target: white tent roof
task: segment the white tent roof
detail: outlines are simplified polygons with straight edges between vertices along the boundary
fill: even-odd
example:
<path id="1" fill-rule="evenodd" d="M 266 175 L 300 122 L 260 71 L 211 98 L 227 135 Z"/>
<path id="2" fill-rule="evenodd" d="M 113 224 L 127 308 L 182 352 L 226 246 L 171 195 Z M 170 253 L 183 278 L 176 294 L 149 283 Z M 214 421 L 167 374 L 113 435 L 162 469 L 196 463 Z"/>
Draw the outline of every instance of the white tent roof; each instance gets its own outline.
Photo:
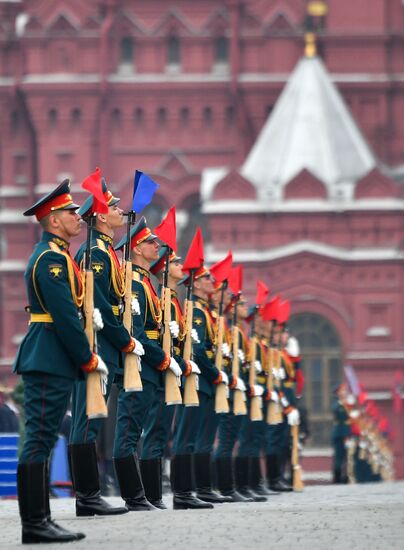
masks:
<path id="1" fill-rule="evenodd" d="M 282 199 L 282 188 L 303 169 L 307 169 L 327 186 L 329 198 L 352 198 L 354 183 L 376 166 L 376 159 L 354 121 L 340 94 L 319 58 L 303 58 L 297 65 L 244 163 L 240 171 L 243 176 L 257 186 L 260 198 Z"/>

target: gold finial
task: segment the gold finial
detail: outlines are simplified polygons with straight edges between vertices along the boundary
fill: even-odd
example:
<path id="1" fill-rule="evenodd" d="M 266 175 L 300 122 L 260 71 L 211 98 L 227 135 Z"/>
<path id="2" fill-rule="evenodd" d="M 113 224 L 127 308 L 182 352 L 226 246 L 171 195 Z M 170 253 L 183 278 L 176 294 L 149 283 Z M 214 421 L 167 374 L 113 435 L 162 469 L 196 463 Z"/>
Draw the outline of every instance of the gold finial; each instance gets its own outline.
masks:
<path id="1" fill-rule="evenodd" d="M 308 0 L 306 9 L 305 30 L 306 31 L 304 36 L 305 40 L 305 56 L 311 58 L 315 57 L 317 54 L 317 46 L 316 42 L 317 38 L 317 31 L 322 29 L 324 22 L 324 17 L 327 15 L 328 9 L 327 3 L 323 0 Z"/>
<path id="2" fill-rule="evenodd" d="M 316 56 L 317 54 L 316 37 L 315 33 L 311 32 L 307 32 L 304 36 L 305 40 L 305 57 L 312 58 Z"/>

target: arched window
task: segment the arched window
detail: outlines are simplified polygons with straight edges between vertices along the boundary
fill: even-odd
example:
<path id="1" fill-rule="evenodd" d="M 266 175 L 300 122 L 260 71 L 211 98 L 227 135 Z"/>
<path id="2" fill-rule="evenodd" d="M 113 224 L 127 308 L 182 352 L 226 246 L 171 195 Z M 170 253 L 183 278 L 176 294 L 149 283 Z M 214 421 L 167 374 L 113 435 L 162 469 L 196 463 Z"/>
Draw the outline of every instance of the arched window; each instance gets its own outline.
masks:
<path id="1" fill-rule="evenodd" d="M 180 111 L 180 120 L 181 126 L 185 127 L 188 125 L 189 121 L 189 108 L 187 107 L 182 107 Z"/>
<path id="2" fill-rule="evenodd" d="M 206 127 L 210 127 L 212 125 L 213 119 L 213 112 L 211 107 L 205 107 L 203 110 L 203 120 L 204 124 Z"/>
<path id="3" fill-rule="evenodd" d="M 334 326 L 325 318 L 319 315 L 311 313 L 304 313 L 293 316 L 289 324 L 289 333 L 298 339 L 300 346 L 300 354 L 302 358 L 302 367 L 305 380 L 305 387 L 302 398 L 304 406 L 308 409 L 311 436 L 309 444 L 312 447 L 327 447 L 331 445 L 330 437 L 332 425 L 332 416 L 331 412 L 332 402 L 332 388 L 342 380 L 342 369 L 341 342 Z"/>
<path id="4" fill-rule="evenodd" d="M 136 125 L 141 126 L 144 124 L 144 112 L 143 108 L 139 107 L 136 107 L 134 111 L 134 121 Z"/>
<path id="5" fill-rule="evenodd" d="M 131 65 L 133 63 L 134 47 L 134 42 L 132 38 L 130 37 L 124 37 L 121 39 L 120 46 L 120 63 L 122 64 L 126 64 Z"/>
<path id="6" fill-rule="evenodd" d="M 73 126 L 77 126 L 80 124 L 81 118 L 81 110 L 78 108 L 73 108 L 71 112 L 71 121 L 73 125 Z"/>
<path id="7" fill-rule="evenodd" d="M 58 117 L 58 113 L 56 109 L 52 108 L 53 109 L 49 109 L 48 114 L 48 120 L 50 127 L 55 127 L 57 123 Z"/>
<path id="8" fill-rule="evenodd" d="M 115 127 L 119 127 L 121 123 L 121 117 L 122 119 L 121 110 L 118 108 L 116 107 L 112 109 L 111 114 L 111 121 L 113 126 Z"/>
<path id="9" fill-rule="evenodd" d="M 157 112 L 157 120 L 158 126 L 162 127 L 166 125 L 167 119 L 167 111 L 164 107 L 160 107 Z"/>
<path id="10" fill-rule="evenodd" d="M 13 133 L 17 133 L 19 129 L 20 123 L 20 116 L 18 112 L 18 111 L 13 110 L 10 115 L 10 124 L 11 130 Z"/>
<path id="11" fill-rule="evenodd" d="M 215 63 L 227 63 L 228 61 L 229 49 L 228 44 L 228 40 L 225 36 L 221 36 L 215 39 Z"/>
<path id="12" fill-rule="evenodd" d="M 169 36 L 167 44 L 167 65 L 179 65 L 181 61 L 180 50 L 180 41 L 178 37 L 174 36 Z"/>
<path id="13" fill-rule="evenodd" d="M 234 126 L 236 118 L 235 115 L 235 111 L 234 107 L 230 105 L 231 106 L 227 106 L 225 112 L 225 122 L 227 127 L 231 127 Z"/>

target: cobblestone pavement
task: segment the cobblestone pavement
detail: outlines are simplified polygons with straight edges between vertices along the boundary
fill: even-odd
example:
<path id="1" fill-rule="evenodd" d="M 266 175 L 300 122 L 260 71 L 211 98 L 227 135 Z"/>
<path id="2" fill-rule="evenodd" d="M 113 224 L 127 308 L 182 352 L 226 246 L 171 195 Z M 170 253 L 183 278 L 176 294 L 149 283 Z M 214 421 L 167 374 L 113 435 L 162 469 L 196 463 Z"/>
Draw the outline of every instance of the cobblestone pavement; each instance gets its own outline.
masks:
<path id="1" fill-rule="evenodd" d="M 260 549 L 289 550 L 294 548 L 316 550 L 402 550 L 404 546 L 404 482 L 345 486 L 309 486 L 303 492 L 270 497 L 268 503 L 228 504 L 217 506 L 214 510 L 192 511 L 133 512 L 120 516 L 105 518 L 74 518 L 74 501 L 70 499 L 51 500 L 52 515 L 62 526 L 85 532 L 88 536 L 85 540 L 63 546 L 89 549 L 136 550 L 193 550 Z M 0 548 L 8 549 L 20 547 L 20 525 L 16 500 L 0 500 Z M 122 500 L 112 497 L 109 502 L 118 504 Z M 50 550 L 62 545 L 45 545 Z M 169 495 L 165 500 L 169 506 L 171 502 Z"/>

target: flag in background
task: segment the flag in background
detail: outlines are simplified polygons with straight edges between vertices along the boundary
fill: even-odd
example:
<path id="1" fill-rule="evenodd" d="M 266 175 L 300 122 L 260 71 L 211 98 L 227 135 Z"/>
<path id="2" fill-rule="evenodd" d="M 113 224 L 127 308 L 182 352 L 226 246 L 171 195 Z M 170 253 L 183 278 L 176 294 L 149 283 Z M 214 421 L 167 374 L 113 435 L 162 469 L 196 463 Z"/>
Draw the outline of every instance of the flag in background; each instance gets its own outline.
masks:
<path id="1" fill-rule="evenodd" d="M 138 170 L 136 170 L 134 178 L 134 187 L 132 205 L 132 211 L 138 214 L 150 203 L 155 192 L 159 186 L 149 176 Z"/>
<path id="2" fill-rule="evenodd" d="M 194 237 L 191 243 L 187 254 L 183 264 L 183 271 L 188 271 L 199 268 L 203 265 L 204 261 L 204 257 L 203 242 L 202 233 L 200 227 L 197 227 Z"/>
<path id="3" fill-rule="evenodd" d="M 212 276 L 216 282 L 220 283 L 228 279 L 230 275 L 232 264 L 232 251 L 230 250 L 225 258 L 210 267 L 209 270 Z"/>

